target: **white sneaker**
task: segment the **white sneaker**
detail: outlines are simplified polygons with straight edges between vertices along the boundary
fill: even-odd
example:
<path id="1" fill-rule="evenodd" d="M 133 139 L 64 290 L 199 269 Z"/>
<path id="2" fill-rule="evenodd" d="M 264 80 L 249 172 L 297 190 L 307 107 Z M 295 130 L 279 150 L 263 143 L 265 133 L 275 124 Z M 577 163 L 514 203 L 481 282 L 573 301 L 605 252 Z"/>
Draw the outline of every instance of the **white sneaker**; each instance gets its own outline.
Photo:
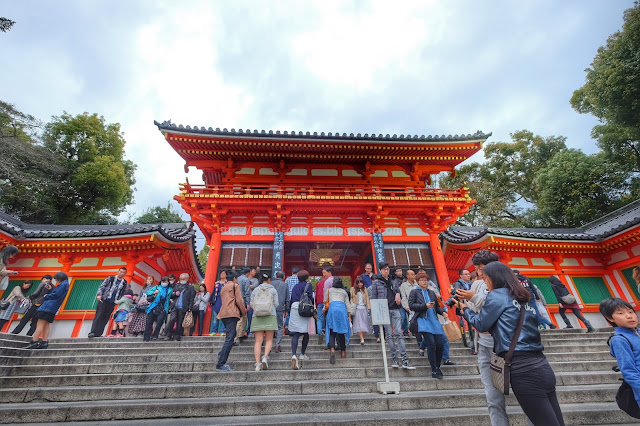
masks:
<path id="1" fill-rule="evenodd" d="M 299 370 L 298 360 L 296 356 L 294 354 L 291 359 L 292 366 L 293 370 Z"/>
<path id="2" fill-rule="evenodd" d="M 310 360 L 310 358 L 304 354 L 301 354 L 299 357 L 300 360 L 304 360 L 306 361 Z"/>
<path id="3" fill-rule="evenodd" d="M 408 361 L 406 362 L 404 362 L 402 366 L 403 369 L 414 370 L 417 368 L 415 367 L 410 365 Z"/>
<path id="4" fill-rule="evenodd" d="M 264 355 L 262 358 L 262 369 L 264 370 L 268 370 L 268 356 Z"/>
<path id="5" fill-rule="evenodd" d="M 255 371 L 261 371 L 262 369 L 263 364 L 261 363 L 255 363 Z"/>
<path id="6" fill-rule="evenodd" d="M 393 360 L 392 367 L 393 368 L 399 368 L 399 364 L 397 360 Z"/>

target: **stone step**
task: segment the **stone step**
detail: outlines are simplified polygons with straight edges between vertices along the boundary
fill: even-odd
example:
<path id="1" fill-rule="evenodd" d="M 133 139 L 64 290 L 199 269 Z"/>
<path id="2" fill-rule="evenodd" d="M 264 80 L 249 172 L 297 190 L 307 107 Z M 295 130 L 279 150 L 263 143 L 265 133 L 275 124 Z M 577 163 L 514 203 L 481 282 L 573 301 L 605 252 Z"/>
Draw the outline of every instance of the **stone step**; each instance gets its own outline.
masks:
<path id="1" fill-rule="evenodd" d="M 281 415 L 301 413 L 345 413 L 370 411 L 381 412 L 393 410 L 422 410 L 440 407 L 466 409 L 470 407 L 484 407 L 487 403 L 482 389 L 464 391 L 464 398 L 458 398 L 460 390 L 414 391 L 402 392 L 398 395 L 383 395 L 367 393 L 355 393 L 336 395 L 319 393 L 302 395 L 294 392 L 286 395 L 241 396 L 205 397 L 160 399 L 154 398 L 96 400 L 87 405 L 85 401 L 43 403 L 39 402 L 4 404 L 0 406 L 0 422 L 9 423 L 112 420 L 116 419 L 234 416 L 250 416 Z M 615 386 L 601 386 L 597 388 L 584 386 L 567 388 L 558 386 L 557 393 L 560 403 L 575 403 L 577 399 L 583 403 L 594 403 L 611 402 L 615 400 Z M 511 395 L 507 398 L 508 405 L 517 406 L 516 398 Z M 291 395 L 296 395 L 295 402 L 291 400 Z"/>
<path id="2" fill-rule="evenodd" d="M 48 365 L 73 364 L 100 363 L 104 361 L 104 354 L 61 356 L 38 356 L 46 355 L 48 351 L 34 351 L 30 357 L 18 356 L 0 356 L 0 365 L 24 366 L 29 365 Z M 543 352 L 550 362 L 559 361 L 569 361 L 614 360 L 608 351 L 580 352 L 552 352 L 560 349 L 554 348 Z M 180 352 L 166 353 L 140 355 L 135 358 L 135 362 L 140 363 L 163 362 L 179 362 L 185 360 L 185 354 Z M 472 355 L 467 351 L 452 351 L 451 360 L 459 364 L 467 364 L 472 365 L 477 363 L 477 356 Z M 372 359 L 381 359 L 380 351 L 370 351 L 348 349 L 347 358 Z M 243 347 L 235 347 L 231 354 L 231 359 L 253 359 L 253 348 Z M 192 352 L 188 353 L 188 359 L 197 359 L 210 360 L 215 359 L 217 352 L 210 351 L 206 352 Z M 306 353 L 314 360 L 328 360 L 329 352 L 317 350 L 310 351 Z M 131 362 L 131 357 L 127 355 L 109 355 L 110 362 L 118 363 Z M 271 360 L 290 360 L 290 351 L 284 351 L 280 353 L 272 352 L 270 356 Z M 411 360 L 420 359 L 416 349 L 407 350 Z"/>
<path id="3" fill-rule="evenodd" d="M 344 413 L 301 413 L 282 415 L 258 416 L 191 417 L 179 417 L 179 423 L 186 426 L 211 424 L 244 426 L 265 425 L 325 425 L 329 424 L 342 426 L 359 425 L 400 426 L 452 426 L 465 425 L 490 426 L 487 408 L 469 407 L 463 410 L 446 408 L 441 408 L 418 410 L 395 410 L 375 412 L 367 411 Z M 613 425 L 628 426 L 640 423 L 619 410 L 615 403 L 590 403 L 588 404 L 562 404 L 563 417 L 566 425 Z M 163 426 L 176 424 L 176 417 L 167 419 L 117 420 L 83 422 L 67 421 L 68 426 L 88 426 L 153 425 Z M 508 405 L 507 410 L 513 426 L 525 426 L 527 423 L 520 407 Z"/>
<path id="4" fill-rule="evenodd" d="M 345 379 L 378 379 L 385 376 L 383 367 L 367 368 L 313 369 L 305 368 L 303 363 L 303 370 L 271 370 L 258 372 L 237 370 L 230 372 L 207 371 L 197 372 L 168 372 L 158 371 L 152 374 L 138 373 L 83 374 L 77 375 L 0 376 L 0 388 L 19 388 L 40 387 L 120 385 L 214 383 L 225 381 L 233 383 L 251 383 L 267 381 L 336 380 Z M 556 371 L 557 385 L 577 385 L 584 384 L 617 383 L 621 375 L 610 370 L 601 371 Z M 479 375 L 455 376 L 448 370 L 456 366 L 442 369 L 446 377 L 439 386 L 476 387 L 482 387 Z M 430 368 L 420 367 L 415 370 L 389 369 L 389 375 L 395 380 L 414 378 L 430 380 Z"/>

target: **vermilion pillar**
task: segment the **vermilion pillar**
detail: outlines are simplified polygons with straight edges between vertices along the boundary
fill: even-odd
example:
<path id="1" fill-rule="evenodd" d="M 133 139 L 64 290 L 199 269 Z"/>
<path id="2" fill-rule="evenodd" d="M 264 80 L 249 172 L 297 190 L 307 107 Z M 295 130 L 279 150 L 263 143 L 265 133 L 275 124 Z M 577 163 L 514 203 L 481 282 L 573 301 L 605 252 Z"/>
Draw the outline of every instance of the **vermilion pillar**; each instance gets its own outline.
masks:
<path id="1" fill-rule="evenodd" d="M 448 273 L 439 239 L 439 235 L 435 233 L 431 233 L 429 242 L 430 244 L 431 252 L 435 268 L 442 297 L 445 301 L 450 291 L 450 283 Z"/>
<path id="2" fill-rule="evenodd" d="M 205 273 L 204 282 L 208 292 L 213 296 L 213 290 L 217 277 L 216 275 L 219 264 L 220 253 L 221 249 L 221 234 L 217 230 L 213 232 L 209 245 L 210 246 L 207 263 L 207 267 Z M 204 321 L 205 326 L 203 329 L 203 334 L 208 334 L 209 326 L 211 318 L 211 311 L 208 307 Z"/>

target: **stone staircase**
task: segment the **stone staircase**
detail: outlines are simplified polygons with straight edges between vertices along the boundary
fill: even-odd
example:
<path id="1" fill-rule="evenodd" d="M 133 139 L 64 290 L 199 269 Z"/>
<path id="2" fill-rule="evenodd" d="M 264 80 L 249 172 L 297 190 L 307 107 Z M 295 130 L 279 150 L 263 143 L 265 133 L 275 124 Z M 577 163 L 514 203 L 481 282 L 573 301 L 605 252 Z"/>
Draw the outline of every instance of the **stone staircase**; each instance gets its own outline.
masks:
<path id="1" fill-rule="evenodd" d="M 222 337 L 188 337 L 179 342 L 142 342 L 140 338 L 102 339 L 54 339 L 47 350 L 25 350 L 27 337 L 0 333 L 0 423 L 39 423 L 72 422 L 79 424 L 143 424 L 183 424 L 214 424 L 253 425 L 257 424 L 428 425 L 490 425 L 475 356 L 459 342 L 452 344 L 451 353 L 455 366 L 443 366 L 444 380 L 431 379 L 427 357 L 419 357 L 415 339 L 405 340 L 415 370 L 389 369 L 392 380 L 400 382 L 400 395 L 381 395 L 376 392 L 376 382 L 385 380 L 380 345 L 370 338 L 365 346 L 351 345 L 346 359 L 337 359 L 334 367 L 329 364 L 327 354 L 312 336 L 307 353 L 311 360 L 303 362 L 302 370 L 291 370 L 289 337 L 285 336 L 282 354 L 271 354 L 268 371 L 254 372 L 253 339 L 233 348 L 229 361 L 235 371 L 226 373 L 215 371 L 215 360 L 222 343 Z M 631 424 L 637 422 L 618 409 L 615 400 L 620 374 L 612 371 L 615 361 L 609 354 L 606 341 L 611 333 L 608 329 L 585 335 L 582 329 L 545 331 L 542 335 L 546 355 L 556 373 L 558 396 L 567 425 Z M 526 424 L 514 396 L 508 396 L 509 411 L 514 425 Z"/>

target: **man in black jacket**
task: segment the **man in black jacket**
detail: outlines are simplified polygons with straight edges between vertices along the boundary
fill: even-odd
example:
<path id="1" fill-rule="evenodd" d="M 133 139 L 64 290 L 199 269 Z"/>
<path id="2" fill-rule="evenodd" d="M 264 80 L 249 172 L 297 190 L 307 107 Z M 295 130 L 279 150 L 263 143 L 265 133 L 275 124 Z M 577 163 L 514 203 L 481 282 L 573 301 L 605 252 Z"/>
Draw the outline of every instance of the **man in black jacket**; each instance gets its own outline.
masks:
<path id="1" fill-rule="evenodd" d="M 53 287 L 51 283 L 52 277 L 51 275 L 44 275 L 41 280 L 41 282 L 38 287 L 29 297 L 32 302 L 31 306 L 24 315 L 19 323 L 11 333 L 14 334 L 19 334 L 23 329 L 28 321 L 31 320 L 31 324 L 26 336 L 32 336 L 35 331 L 38 319 L 34 320 L 33 317 L 44 300 L 44 296 L 50 292 Z"/>
<path id="2" fill-rule="evenodd" d="M 169 320 L 167 326 L 167 336 L 164 340 L 176 340 L 180 341 L 183 335 L 184 330 L 182 325 L 186 312 L 192 308 L 196 292 L 194 286 L 189 283 L 189 275 L 186 273 L 182 273 L 179 278 L 179 283 L 175 285 L 171 298 L 174 299 L 174 303 L 169 315 Z"/>
<path id="3" fill-rule="evenodd" d="M 98 301 L 95 315 L 90 332 L 88 338 L 101 337 L 113 311 L 115 306 L 115 301 L 123 297 L 125 290 L 131 287 L 124 278 L 127 271 L 126 267 L 121 267 L 118 271 L 117 275 L 107 277 L 99 287 L 96 297 Z"/>

